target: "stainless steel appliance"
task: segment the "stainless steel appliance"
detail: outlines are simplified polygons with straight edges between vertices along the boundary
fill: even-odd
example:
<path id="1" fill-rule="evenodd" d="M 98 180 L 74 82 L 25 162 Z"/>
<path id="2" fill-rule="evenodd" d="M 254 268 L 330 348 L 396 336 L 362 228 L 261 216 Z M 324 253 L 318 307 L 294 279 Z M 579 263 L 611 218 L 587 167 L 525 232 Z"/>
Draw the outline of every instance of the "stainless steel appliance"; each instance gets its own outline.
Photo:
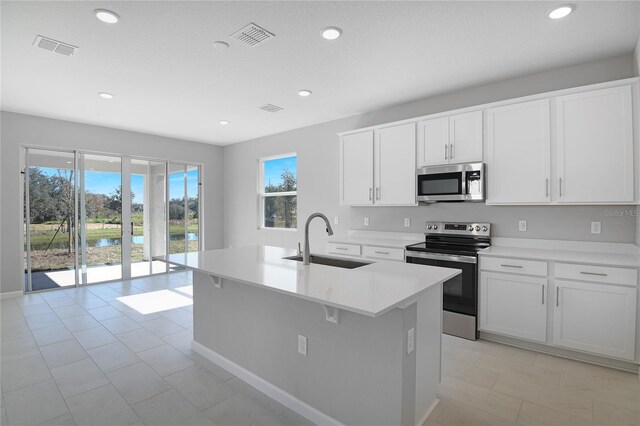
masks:
<path id="1" fill-rule="evenodd" d="M 478 252 L 490 246 L 490 223 L 483 223 L 426 222 L 425 242 L 406 246 L 405 259 L 407 263 L 411 263 L 460 269 L 461 274 L 443 283 L 443 332 L 449 334 L 473 340 L 477 339 L 478 274 Z"/>
<path id="2" fill-rule="evenodd" d="M 438 166 L 430 166 L 417 169 L 417 200 L 421 203 L 444 202 L 459 202 L 463 201 L 480 202 L 485 201 L 485 194 L 484 163 L 467 163 Z"/>

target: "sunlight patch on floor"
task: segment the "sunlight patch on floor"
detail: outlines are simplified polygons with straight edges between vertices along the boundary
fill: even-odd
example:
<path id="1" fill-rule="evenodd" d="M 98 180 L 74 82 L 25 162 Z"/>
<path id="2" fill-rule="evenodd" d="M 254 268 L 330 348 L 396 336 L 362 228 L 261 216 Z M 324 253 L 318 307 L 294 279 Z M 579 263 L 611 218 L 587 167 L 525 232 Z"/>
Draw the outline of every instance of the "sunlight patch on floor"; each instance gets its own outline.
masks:
<path id="1" fill-rule="evenodd" d="M 184 294 L 191 296 L 193 296 L 193 287 L 192 285 L 188 285 L 188 286 L 177 287 L 173 289 Z"/>
<path id="2" fill-rule="evenodd" d="M 146 293 L 119 297 L 116 299 L 142 314 L 149 314 L 192 305 L 193 301 L 189 298 L 168 290 L 161 290 Z"/>

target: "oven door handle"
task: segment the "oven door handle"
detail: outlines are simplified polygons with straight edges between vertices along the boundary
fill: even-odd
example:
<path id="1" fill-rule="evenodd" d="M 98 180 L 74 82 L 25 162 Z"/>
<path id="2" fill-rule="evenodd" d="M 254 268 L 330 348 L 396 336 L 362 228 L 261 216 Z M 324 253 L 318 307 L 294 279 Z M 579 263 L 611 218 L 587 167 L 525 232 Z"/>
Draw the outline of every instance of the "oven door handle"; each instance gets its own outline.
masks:
<path id="1" fill-rule="evenodd" d="M 456 262 L 477 264 L 477 258 L 473 256 L 457 255 L 438 253 L 427 253 L 421 252 L 407 251 L 405 257 L 406 260 L 410 258 L 417 258 L 437 260 L 442 260 Z"/>

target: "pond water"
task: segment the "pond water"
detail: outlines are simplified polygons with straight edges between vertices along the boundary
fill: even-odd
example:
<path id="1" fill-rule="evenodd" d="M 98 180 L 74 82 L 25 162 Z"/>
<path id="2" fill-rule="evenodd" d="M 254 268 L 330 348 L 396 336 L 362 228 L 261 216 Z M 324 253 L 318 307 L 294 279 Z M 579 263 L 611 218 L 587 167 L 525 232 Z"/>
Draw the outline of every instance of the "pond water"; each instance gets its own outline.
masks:
<path id="1" fill-rule="evenodd" d="M 87 239 L 87 247 L 105 247 L 117 245 L 121 245 L 123 239 L 119 238 L 99 238 L 91 239 Z M 67 241 L 58 241 L 51 243 L 50 249 L 63 249 L 67 248 Z M 170 241 L 180 241 L 185 239 L 184 233 L 180 233 L 178 234 L 170 234 Z M 44 250 L 48 247 L 48 242 L 41 244 L 32 243 L 32 250 Z M 132 244 L 144 244 L 144 236 L 132 236 Z M 198 233 L 187 233 L 187 239 L 191 241 L 198 239 Z"/>

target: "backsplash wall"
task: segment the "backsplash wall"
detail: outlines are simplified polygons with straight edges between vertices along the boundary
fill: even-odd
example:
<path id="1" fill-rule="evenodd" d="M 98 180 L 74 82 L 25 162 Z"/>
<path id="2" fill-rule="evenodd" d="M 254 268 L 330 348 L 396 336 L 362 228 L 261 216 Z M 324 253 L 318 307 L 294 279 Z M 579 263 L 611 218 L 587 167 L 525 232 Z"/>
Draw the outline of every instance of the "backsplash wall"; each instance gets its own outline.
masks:
<path id="1" fill-rule="evenodd" d="M 492 224 L 492 236 L 502 237 L 618 242 L 635 243 L 635 233 L 636 219 L 631 212 L 637 211 L 639 206 L 488 206 L 482 203 L 436 203 L 428 206 L 408 207 L 362 207 L 352 208 L 349 217 L 350 229 L 423 233 L 425 221 L 487 222 Z M 590 234 L 591 221 L 602 222 L 602 234 Z M 518 220 L 527 220 L 527 231 L 521 233 L 518 229 Z M 411 224 L 409 228 L 404 227 L 404 218 L 411 218 Z M 369 217 L 369 226 L 363 226 L 364 217 Z"/>

